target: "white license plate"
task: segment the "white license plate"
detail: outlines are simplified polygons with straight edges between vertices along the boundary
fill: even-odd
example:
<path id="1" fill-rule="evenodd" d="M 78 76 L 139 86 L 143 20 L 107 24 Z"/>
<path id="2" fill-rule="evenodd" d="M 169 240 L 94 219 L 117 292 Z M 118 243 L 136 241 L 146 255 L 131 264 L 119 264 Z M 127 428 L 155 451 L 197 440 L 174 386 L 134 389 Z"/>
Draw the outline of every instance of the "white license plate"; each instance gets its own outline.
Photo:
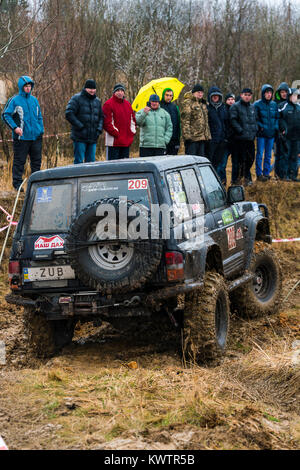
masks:
<path id="1" fill-rule="evenodd" d="M 64 266 L 37 267 L 29 268 L 23 268 L 23 274 L 24 282 L 40 281 L 47 280 L 75 279 L 75 274 L 71 266 Z"/>

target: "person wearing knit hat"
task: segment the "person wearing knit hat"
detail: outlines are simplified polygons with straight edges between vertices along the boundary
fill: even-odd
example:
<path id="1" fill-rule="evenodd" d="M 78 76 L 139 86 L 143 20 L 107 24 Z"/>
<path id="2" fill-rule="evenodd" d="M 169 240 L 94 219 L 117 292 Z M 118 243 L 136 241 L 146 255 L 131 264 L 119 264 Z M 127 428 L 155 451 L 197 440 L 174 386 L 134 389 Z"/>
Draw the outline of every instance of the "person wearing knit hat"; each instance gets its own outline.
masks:
<path id="1" fill-rule="evenodd" d="M 169 113 L 160 107 L 160 97 L 156 94 L 151 94 L 146 107 L 137 112 L 136 117 L 136 121 L 140 128 L 140 157 L 157 156 L 161 156 L 166 154 L 166 147 L 170 142 L 173 132 L 173 127 L 171 118 Z"/>
<path id="2" fill-rule="evenodd" d="M 185 153 L 191 155 L 205 156 L 205 143 L 211 139 L 211 135 L 208 122 L 208 113 L 206 100 L 203 98 L 204 94 L 202 84 L 196 83 L 190 92 L 185 93 L 183 103 L 181 110 L 181 126 L 185 147 Z"/>
<path id="3" fill-rule="evenodd" d="M 254 106 L 251 102 L 252 96 L 252 90 L 248 87 L 243 89 L 240 95 L 240 100 L 235 103 L 231 106 L 229 111 L 230 119 L 230 124 L 233 130 L 234 146 L 238 163 L 238 177 L 236 183 L 239 183 L 241 179 L 244 179 L 244 184 L 247 186 L 252 184 L 252 179 L 250 171 L 255 159 L 255 143 L 254 143 L 258 128 L 256 117 L 256 110 Z"/>
<path id="4" fill-rule="evenodd" d="M 300 135 L 300 106 L 297 102 L 299 94 L 299 90 L 295 88 L 290 88 L 288 92 L 288 101 L 279 112 L 280 116 L 279 125 L 280 135 L 285 144 L 286 149 L 281 158 L 279 169 L 279 178 L 285 180 L 299 182 L 298 175 L 298 159 Z"/>
<path id="5" fill-rule="evenodd" d="M 71 133 L 71 139 L 73 140 L 74 156 L 74 164 L 93 162 L 95 161 L 96 147 L 98 138 L 102 132 L 103 126 L 103 115 L 101 101 L 96 95 L 96 82 L 92 79 L 87 79 L 81 92 L 75 95 L 70 99 L 66 108 L 65 116 L 72 126 Z"/>
<path id="6" fill-rule="evenodd" d="M 124 158 L 129 158 L 130 147 L 134 139 L 136 132 L 136 122 L 135 115 L 130 103 L 125 98 L 125 86 L 119 82 L 113 88 L 113 92 L 112 97 L 105 102 L 103 106 L 105 135 L 106 155 L 107 160 L 116 160 Z"/>
<path id="7" fill-rule="evenodd" d="M 173 133 L 170 141 L 166 148 L 167 155 L 177 155 L 179 150 L 180 144 L 181 129 L 180 118 L 180 113 L 179 108 L 173 101 L 174 93 L 171 88 L 165 88 L 162 93 L 162 97 L 160 103 L 161 108 L 162 108 L 169 113 L 172 121 L 173 129 Z"/>
<path id="8" fill-rule="evenodd" d="M 220 163 L 217 168 L 217 172 L 224 186 L 226 186 L 227 183 L 226 168 L 229 156 L 231 155 L 232 166 L 231 179 L 231 184 L 236 184 L 234 183 L 237 179 L 237 175 L 238 167 L 237 160 L 235 152 L 235 148 L 233 144 L 233 131 L 230 125 L 229 116 L 229 112 L 230 108 L 235 102 L 235 95 L 232 93 L 227 93 L 225 96 L 225 106 L 227 110 L 228 116 L 227 130 L 226 143 L 226 148 Z"/>

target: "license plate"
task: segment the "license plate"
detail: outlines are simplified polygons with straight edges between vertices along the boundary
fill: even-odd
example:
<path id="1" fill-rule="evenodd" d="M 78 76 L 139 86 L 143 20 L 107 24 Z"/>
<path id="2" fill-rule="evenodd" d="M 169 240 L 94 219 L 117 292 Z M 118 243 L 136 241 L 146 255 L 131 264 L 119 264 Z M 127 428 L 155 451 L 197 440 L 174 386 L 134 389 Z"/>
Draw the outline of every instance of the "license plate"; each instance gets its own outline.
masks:
<path id="1" fill-rule="evenodd" d="M 24 282 L 40 281 L 47 280 L 75 279 L 75 274 L 71 266 L 53 266 L 49 267 L 43 267 L 23 268 L 23 276 Z"/>

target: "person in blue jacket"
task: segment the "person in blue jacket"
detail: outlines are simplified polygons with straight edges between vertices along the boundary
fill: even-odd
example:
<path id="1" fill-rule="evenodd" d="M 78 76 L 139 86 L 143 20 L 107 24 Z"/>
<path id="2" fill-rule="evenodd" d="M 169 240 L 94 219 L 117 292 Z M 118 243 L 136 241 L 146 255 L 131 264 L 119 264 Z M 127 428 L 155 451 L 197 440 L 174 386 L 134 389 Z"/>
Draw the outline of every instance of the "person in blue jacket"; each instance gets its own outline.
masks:
<path id="1" fill-rule="evenodd" d="M 23 75 L 18 81 L 19 94 L 10 98 L 6 104 L 2 114 L 2 119 L 12 131 L 13 141 L 13 148 L 14 156 L 12 172 L 13 180 L 13 186 L 17 191 L 22 183 L 22 179 L 27 156 L 28 154 L 30 158 L 31 172 L 33 173 L 40 170 L 42 157 L 42 136 L 44 132 L 43 119 L 39 103 L 36 97 L 31 94 L 34 87 L 34 81 L 28 76 Z"/>
<path id="2" fill-rule="evenodd" d="M 272 151 L 274 143 L 274 140 L 278 132 L 279 118 L 278 106 L 272 99 L 274 90 L 272 86 L 268 84 L 262 85 L 261 94 L 261 99 L 255 102 L 254 105 L 256 109 L 258 129 L 257 136 L 256 170 L 257 181 L 266 181 L 270 179 L 271 163 Z M 264 156 L 264 162 L 263 159 L 263 154 Z"/>

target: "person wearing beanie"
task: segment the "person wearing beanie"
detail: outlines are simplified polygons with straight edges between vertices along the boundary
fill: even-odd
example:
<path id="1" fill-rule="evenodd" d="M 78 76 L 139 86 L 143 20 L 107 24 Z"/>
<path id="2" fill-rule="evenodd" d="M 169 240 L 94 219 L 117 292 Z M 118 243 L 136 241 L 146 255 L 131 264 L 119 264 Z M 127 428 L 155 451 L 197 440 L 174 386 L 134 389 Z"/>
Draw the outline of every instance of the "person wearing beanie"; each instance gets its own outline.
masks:
<path id="1" fill-rule="evenodd" d="M 185 153 L 191 155 L 205 156 L 205 143 L 211 139 L 211 135 L 208 122 L 208 113 L 206 100 L 203 98 L 204 94 L 202 85 L 196 84 L 191 91 L 185 93 L 181 113 L 181 126 L 185 147 Z"/>
<path id="2" fill-rule="evenodd" d="M 237 159 L 235 151 L 235 147 L 233 144 L 233 130 L 230 124 L 229 117 L 229 110 L 231 106 L 235 103 L 235 95 L 232 93 L 227 93 L 225 96 L 225 105 L 228 115 L 228 121 L 226 143 L 226 148 L 220 163 L 217 168 L 217 172 L 224 186 L 226 186 L 227 182 L 226 169 L 228 158 L 231 154 L 232 167 L 231 180 L 231 184 L 235 184 L 235 183 L 238 178 L 238 166 Z"/>
<path id="3" fill-rule="evenodd" d="M 9 99 L 4 108 L 2 115 L 2 119 L 12 131 L 13 145 L 13 151 L 14 155 L 12 173 L 14 190 L 18 190 L 22 183 L 22 179 L 27 156 L 29 155 L 30 159 L 31 171 L 33 173 L 40 170 L 42 157 L 42 136 L 44 132 L 43 119 L 39 103 L 36 97 L 31 94 L 34 87 L 34 81 L 29 77 L 25 75 L 19 78 L 18 83 L 19 93 Z"/>
<path id="4" fill-rule="evenodd" d="M 81 92 L 73 96 L 69 101 L 66 108 L 65 116 L 72 126 L 71 131 L 71 139 L 73 140 L 74 158 L 74 164 L 93 162 L 95 161 L 96 147 L 98 138 L 102 132 L 103 126 L 103 115 L 101 101 L 96 95 L 96 82 L 92 79 L 87 79 Z"/>
<path id="5" fill-rule="evenodd" d="M 135 135 L 136 133 L 136 122 L 135 115 L 130 103 L 125 98 L 125 87 L 121 83 L 114 85 L 112 97 L 105 102 L 103 106 L 104 120 L 104 128 L 106 132 L 105 138 L 106 152 L 106 156 L 107 160 L 116 160 L 124 158 L 129 158 L 129 151 Z"/>
<path id="6" fill-rule="evenodd" d="M 274 169 L 275 177 L 280 179 L 282 173 L 281 169 L 282 165 L 285 166 L 286 156 L 286 149 L 285 138 L 281 133 L 277 133 L 275 140 L 275 162 L 270 169 L 272 170 Z M 278 113 L 284 107 L 288 100 L 288 95 L 290 87 L 287 82 L 281 82 L 275 92 L 274 100 L 278 107 Z"/>
<path id="7" fill-rule="evenodd" d="M 279 114 L 277 104 L 272 100 L 274 88 L 268 84 L 262 85 L 261 94 L 261 99 L 255 102 L 254 104 L 257 114 L 257 122 L 258 126 L 257 141 L 256 164 L 256 176 L 258 181 L 266 182 L 270 178 L 272 151 L 275 137 L 278 132 Z M 263 154 L 264 156 L 264 162 L 263 159 Z"/>
<path id="8" fill-rule="evenodd" d="M 211 140 L 209 143 L 208 157 L 214 167 L 219 175 L 222 180 L 222 178 L 218 171 L 219 167 L 224 155 L 226 149 L 226 145 L 229 126 L 229 116 L 228 111 L 223 101 L 223 96 L 220 89 L 216 86 L 212 86 L 209 90 L 208 95 L 208 119 L 211 135 Z M 224 184 L 224 179 L 222 181 Z"/>
<path id="9" fill-rule="evenodd" d="M 168 112 L 161 108 L 159 95 L 153 94 L 150 97 L 146 107 L 137 112 L 136 117 L 136 121 L 140 128 L 140 157 L 157 156 L 166 155 L 166 148 L 172 138 L 173 130 L 172 120 Z"/>
<path id="10" fill-rule="evenodd" d="M 244 88 L 240 95 L 240 100 L 232 105 L 229 110 L 230 124 L 233 130 L 234 145 L 234 149 L 238 163 L 238 177 L 236 183 L 240 182 L 243 178 L 245 186 L 252 185 L 251 168 L 255 159 L 255 143 L 254 143 L 258 128 L 256 117 L 256 110 L 254 106 L 251 102 L 252 96 L 252 90 L 249 88 Z"/>
<path id="11" fill-rule="evenodd" d="M 173 129 L 173 133 L 170 141 L 166 148 L 166 155 L 177 155 L 179 150 L 180 144 L 181 129 L 180 120 L 180 112 L 178 106 L 173 103 L 174 92 L 171 88 L 167 88 L 163 90 L 162 97 L 160 104 L 161 108 L 169 113 L 172 121 Z"/>
<path id="12" fill-rule="evenodd" d="M 284 153 L 281 157 L 281 163 L 279 167 L 279 178 L 285 180 L 299 182 L 298 175 L 298 159 L 300 135 L 300 106 L 298 103 L 299 90 L 295 88 L 290 88 L 288 92 L 288 100 L 279 112 L 280 116 L 279 125 L 279 129 L 281 137 L 284 140 L 286 149 Z"/>

